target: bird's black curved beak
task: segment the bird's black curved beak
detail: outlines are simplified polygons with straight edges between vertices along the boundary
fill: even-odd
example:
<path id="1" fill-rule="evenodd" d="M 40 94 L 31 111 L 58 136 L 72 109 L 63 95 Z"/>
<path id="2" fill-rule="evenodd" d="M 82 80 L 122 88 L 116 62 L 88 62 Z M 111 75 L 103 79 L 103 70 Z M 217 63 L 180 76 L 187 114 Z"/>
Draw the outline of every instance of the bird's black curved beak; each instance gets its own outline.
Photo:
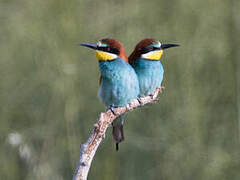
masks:
<path id="1" fill-rule="evenodd" d="M 167 49 L 168 48 L 180 46 L 181 45 L 175 44 L 162 44 L 161 47 L 163 49 Z"/>
<path id="2" fill-rule="evenodd" d="M 81 43 L 77 45 L 83 46 L 96 50 L 97 49 L 97 45 L 95 44 L 85 43 Z"/>

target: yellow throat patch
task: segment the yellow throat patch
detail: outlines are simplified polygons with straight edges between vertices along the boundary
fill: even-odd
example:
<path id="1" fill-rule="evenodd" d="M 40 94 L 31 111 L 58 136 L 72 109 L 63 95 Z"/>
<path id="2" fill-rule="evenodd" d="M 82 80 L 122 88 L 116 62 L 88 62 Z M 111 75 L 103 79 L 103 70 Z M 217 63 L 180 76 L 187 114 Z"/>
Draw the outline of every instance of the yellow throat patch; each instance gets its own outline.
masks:
<path id="1" fill-rule="evenodd" d="M 115 54 L 110 53 L 102 51 L 96 50 L 94 51 L 96 56 L 98 60 L 106 61 L 110 61 L 117 58 L 117 55 Z"/>
<path id="2" fill-rule="evenodd" d="M 152 60 L 160 60 L 163 53 L 163 50 L 158 50 L 156 51 L 152 51 L 145 54 L 142 54 L 142 58 Z"/>

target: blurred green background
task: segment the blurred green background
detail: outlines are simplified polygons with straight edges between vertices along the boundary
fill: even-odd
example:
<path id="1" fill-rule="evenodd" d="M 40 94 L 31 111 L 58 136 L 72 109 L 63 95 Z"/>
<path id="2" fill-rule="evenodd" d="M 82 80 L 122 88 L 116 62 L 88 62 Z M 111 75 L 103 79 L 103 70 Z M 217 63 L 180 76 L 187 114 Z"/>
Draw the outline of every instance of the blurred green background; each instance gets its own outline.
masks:
<path id="1" fill-rule="evenodd" d="M 240 1 L 212 0 L 164 0 L 160 1 L 126 0 L 119 1 L 73 0 L 69 1 L 59 0 L 44 1 L 40 0 L 0 0 L 0 163 L 0 179 L 9 180 L 35 180 L 71 179 L 79 157 L 80 144 L 86 141 L 99 114 L 104 108 L 97 97 L 99 72 L 98 63 L 92 51 L 75 45 L 79 42 L 88 42 L 93 43 L 102 38 L 111 37 L 118 39 L 123 43 L 129 55 L 139 40 L 146 38 L 157 38 L 163 43 L 180 43 L 181 47 L 167 50 L 163 57 L 163 64 L 166 72 L 163 84 L 166 88 L 157 103 L 146 106 L 128 114 L 125 126 L 125 141 L 121 143 L 119 152 L 115 152 L 115 147 L 109 130 L 94 159 L 88 179 L 121 180 L 154 180 L 158 179 L 185 180 L 240 180 L 240 133 L 239 129 L 240 113 L 240 65 L 239 61 Z"/>

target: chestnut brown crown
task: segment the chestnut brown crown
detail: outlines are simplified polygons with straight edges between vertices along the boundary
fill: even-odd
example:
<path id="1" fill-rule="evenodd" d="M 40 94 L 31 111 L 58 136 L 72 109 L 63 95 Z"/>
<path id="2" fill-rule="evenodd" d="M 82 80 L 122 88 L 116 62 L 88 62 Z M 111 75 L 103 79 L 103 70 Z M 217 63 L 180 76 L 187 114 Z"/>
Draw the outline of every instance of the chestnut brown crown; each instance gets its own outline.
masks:
<path id="1" fill-rule="evenodd" d="M 150 38 L 146 38 L 148 39 L 144 39 L 139 42 L 135 47 L 134 51 L 131 54 L 128 59 L 130 64 L 131 64 L 138 58 L 140 58 L 142 53 L 141 52 L 142 49 L 154 43 L 157 43 L 158 41 L 154 39 Z"/>
<path id="2" fill-rule="evenodd" d="M 122 44 L 118 41 L 112 38 L 105 38 L 101 40 L 98 42 L 104 43 L 108 45 L 112 48 L 118 50 L 118 52 L 116 52 L 117 55 L 125 61 L 128 62 L 128 58 L 126 54 L 125 50 Z"/>

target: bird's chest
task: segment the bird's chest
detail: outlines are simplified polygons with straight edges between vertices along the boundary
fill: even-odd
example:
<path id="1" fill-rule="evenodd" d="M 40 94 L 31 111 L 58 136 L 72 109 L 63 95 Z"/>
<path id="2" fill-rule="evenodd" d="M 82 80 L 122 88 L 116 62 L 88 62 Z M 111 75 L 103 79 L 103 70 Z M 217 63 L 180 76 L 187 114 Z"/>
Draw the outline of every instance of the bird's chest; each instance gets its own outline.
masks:
<path id="1" fill-rule="evenodd" d="M 160 61 L 151 61 L 142 60 L 138 61 L 137 61 L 135 65 L 135 70 L 138 75 L 139 78 L 142 78 L 148 80 L 154 80 L 162 77 L 164 72 L 162 65 Z"/>
<path id="2" fill-rule="evenodd" d="M 138 76 L 140 89 L 140 94 L 141 96 L 145 96 L 153 93 L 156 88 L 160 86 L 163 79 L 163 72 L 164 74 L 163 68 L 160 62 L 158 61 L 149 61 L 144 60 L 140 61 L 137 61 L 134 68 Z"/>
<path id="3" fill-rule="evenodd" d="M 101 83 L 99 91 L 101 96 L 106 98 L 108 99 L 117 96 L 125 84 L 125 77 L 126 75 L 125 70 L 126 69 L 122 68 L 121 63 L 117 62 L 104 62 L 100 64 L 101 78 Z"/>
<path id="4" fill-rule="evenodd" d="M 99 90 L 99 96 L 103 103 L 107 106 L 111 105 L 118 106 L 122 106 L 128 103 L 129 99 L 126 92 L 131 87 L 131 83 L 128 83 L 128 77 L 127 68 L 125 67 L 120 63 L 110 63 L 104 62 L 106 63 L 101 64 L 100 68 L 101 74 L 101 82 Z"/>
<path id="5" fill-rule="evenodd" d="M 103 83 L 111 83 L 116 82 L 124 78 L 124 77 L 126 73 L 125 74 L 125 69 L 121 66 L 122 65 L 116 62 L 105 62 L 101 64 L 100 65 L 101 76 Z"/>

